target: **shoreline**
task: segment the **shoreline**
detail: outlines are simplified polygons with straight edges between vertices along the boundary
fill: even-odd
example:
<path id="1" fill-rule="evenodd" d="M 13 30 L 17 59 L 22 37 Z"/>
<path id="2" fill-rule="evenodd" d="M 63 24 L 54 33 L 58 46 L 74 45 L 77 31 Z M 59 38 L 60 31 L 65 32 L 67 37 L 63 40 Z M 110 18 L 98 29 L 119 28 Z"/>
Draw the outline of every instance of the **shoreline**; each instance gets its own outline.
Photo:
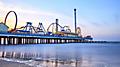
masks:
<path id="1" fill-rule="evenodd" d="M 0 59 L 0 67 L 32 67 L 34 66 L 30 66 L 26 64 L 17 62 L 8 61 Z"/>

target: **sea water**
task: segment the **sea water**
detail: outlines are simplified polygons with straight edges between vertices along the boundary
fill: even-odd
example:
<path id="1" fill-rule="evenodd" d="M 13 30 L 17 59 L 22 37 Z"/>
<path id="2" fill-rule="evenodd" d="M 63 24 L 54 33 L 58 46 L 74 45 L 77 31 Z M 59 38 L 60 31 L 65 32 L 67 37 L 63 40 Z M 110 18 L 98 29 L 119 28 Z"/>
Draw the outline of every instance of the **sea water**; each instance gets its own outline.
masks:
<path id="1" fill-rule="evenodd" d="M 25 45 L 27 44 L 21 45 L 11 45 L 7 46 L 3 45 L 0 46 L 0 57 L 3 61 L 4 60 L 15 62 L 23 63 L 27 64 L 31 66 L 38 67 L 120 67 L 120 43 L 68 43 L 66 44 L 31 44 Z"/>

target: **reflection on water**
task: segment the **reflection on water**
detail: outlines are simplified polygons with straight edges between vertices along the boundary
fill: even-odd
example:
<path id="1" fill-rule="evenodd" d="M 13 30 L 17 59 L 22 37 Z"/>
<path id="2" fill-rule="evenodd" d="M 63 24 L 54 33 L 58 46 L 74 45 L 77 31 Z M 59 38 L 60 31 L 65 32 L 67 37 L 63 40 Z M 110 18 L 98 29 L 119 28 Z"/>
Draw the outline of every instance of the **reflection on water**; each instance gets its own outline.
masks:
<path id="1" fill-rule="evenodd" d="M 6 59 L 7 57 L 7 61 L 8 60 L 12 59 L 12 61 L 15 61 L 15 59 L 19 59 L 16 61 L 22 62 L 29 61 L 25 63 L 28 63 L 33 65 L 31 66 L 40 65 L 48 67 L 67 67 L 65 66 L 72 67 L 78 67 L 78 65 L 81 66 L 78 64 L 81 64 L 80 60 L 76 59 L 77 60 L 61 60 L 57 58 L 41 58 L 43 57 L 39 58 L 34 58 L 36 57 L 40 57 L 40 55 L 36 54 L 38 55 L 27 53 L 23 53 L 9 52 L 2 51 L 0 52 L 0 56 L 3 60 L 5 58 Z"/>
<path id="2" fill-rule="evenodd" d="M 32 45 L 21 45 L 5 46 L 0 46 L 0 58 L 6 60 L 6 59 L 9 60 L 16 62 L 24 63 L 32 66 L 43 67 L 120 67 L 120 59 L 119 61 L 120 53 L 120 46 L 119 42 L 118 44 L 111 43 L 107 44 L 99 44 L 91 43 L 93 44 L 86 43 L 82 44 L 78 43 L 72 43 L 70 44 L 48 44 Z"/>

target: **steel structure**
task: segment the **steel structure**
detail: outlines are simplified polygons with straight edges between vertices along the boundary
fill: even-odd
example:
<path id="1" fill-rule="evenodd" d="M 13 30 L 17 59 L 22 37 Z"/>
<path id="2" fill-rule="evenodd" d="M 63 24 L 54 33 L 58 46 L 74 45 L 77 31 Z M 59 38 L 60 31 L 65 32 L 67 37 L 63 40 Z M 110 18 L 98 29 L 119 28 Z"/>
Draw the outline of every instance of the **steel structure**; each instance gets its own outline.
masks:
<path id="1" fill-rule="evenodd" d="M 38 27 L 36 29 L 36 33 L 40 33 L 38 34 L 42 33 L 46 34 L 46 31 L 42 23 L 39 23 Z"/>
<path id="2" fill-rule="evenodd" d="M 22 33 L 26 33 L 30 34 L 37 33 L 34 26 L 33 27 L 31 22 L 27 22 L 26 26 L 22 26 L 22 27 L 16 29 L 15 32 Z"/>
<path id="3" fill-rule="evenodd" d="M 49 30 L 52 25 L 52 32 L 54 32 L 53 29 L 54 29 L 54 25 L 58 25 L 58 28 L 59 26 L 62 30 L 63 27 L 61 25 L 54 23 L 52 23 L 48 26 L 47 31 L 47 32 L 51 32 Z"/>
<path id="4" fill-rule="evenodd" d="M 71 32 L 71 28 L 70 30 L 69 26 L 65 26 L 63 27 L 64 31 L 69 32 Z"/>
<path id="5" fill-rule="evenodd" d="M 77 32 L 76 29 L 77 31 L 77 27 L 76 18 L 76 9 L 74 9 L 74 16 L 75 28 L 75 33 Z"/>
<path id="6" fill-rule="evenodd" d="M 14 13 L 16 18 L 15 25 L 14 29 L 12 30 L 16 30 L 18 20 L 17 15 L 15 11 L 9 11 L 6 16 L 4 22 L 5 25 L 6 23 L 7 17 L 8 17 L 10 13 Z"/>
<path id="7" fill-rule="evenodd" d="M 6 16 L 4 22 L 5 25 L 6 23 L 6 21 L 9 14 L 13 12 L 15 14 L 16 20 L 15 26 L 14 29 L 9 32 L 10 31 L 6 32 L 0 32 L 0 44 L 35 44 L 50 43 L 48 44 L 53 43 L 70 43 L 85 42 L 92 42 L 91 40 L 93 39 L 90 35 L 85 37 L 82 37 L 81 32 L 81 31 L 80 27 L 77 27 L 76 24 L 76 9 L 74 9 L 75 17 L 75 33 L 72 33 L 70 28 L 68 27 L 70 26 L 62 26 L 58 23 L 58 19 L 57 18 L 55 23 L 51 23 L 47 29 L 47 32 L 45 29 L 42 23 L 40 23 L 39 22 L 38 27 L 34 27 L 31 22 L 27 22 L 27 24 L 26 25 L 19 28 L 15 28 L 17 27 L 17 23 L 18 19 L 17 18 L 17 14 L 13 11 L 9 11 Z M 48 28 L 52 27 L 52 32 L 50 32 L 50 29 Z M 54 32 L 55 29 L 55 34 Z"/>
<path id="8" fill-rule="evenodd" d="M 80 27 L 77 27 L 76 30 L 76 34 L 77 32 L 78 36 L 83 36 L 81 35 L 81 31 Z"/>
<path id="9" fill-rule="evenodd" d="M 54 32 L 54 28 L 57 24 L 58 28 L 59 26 L 61 30 L 59 31 L 62 31 L 71 32 L 71 28 L 70 30 L 69 26 L 63 26 L 63 28 L 60 24 L 52 23 L 52 25 L 51 23 L 47 29 L 47 32 L 51 32 L 49 30 L 51 26 L 52 28 L 52 32 Z M 57 30 L 58 32 L 58 29 Z"/>

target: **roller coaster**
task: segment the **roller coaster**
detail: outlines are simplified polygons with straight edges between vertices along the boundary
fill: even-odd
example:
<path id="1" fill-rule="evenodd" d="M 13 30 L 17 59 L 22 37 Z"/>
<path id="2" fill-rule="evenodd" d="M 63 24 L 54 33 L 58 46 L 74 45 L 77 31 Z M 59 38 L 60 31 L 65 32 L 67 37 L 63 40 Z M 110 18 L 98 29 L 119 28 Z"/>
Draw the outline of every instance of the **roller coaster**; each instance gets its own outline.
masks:
<path id="1" fill-rule="evenodd" d="M 38 34 L 42 35 L 57 36 L 66 36 L 75 37 L 79 37 L 84 39 L 88 39 L 92 40 L 91 36 L 82 37 L 81 32 L 81 28 L 80 27 L 76 27 L 75 29 L 75 33 L 72 32 L 69 26 L 62 26 L 58 23 L 58 19 L 56 19 L 56 22 L 52 23 L 48 26 L 47 31 L 45 28 L 42 23 L 39 22 L 37 27 L 32 25 L 32 22 L 26 22 L 26 25 L 24 26 L 18 27 L 20 28 L 17 27 L 18 21 L 17 13 L 14 11 L 9 11 L 5 17 L 4 24 L 7 26 L 6 22 L 7 24 L 7 17 L 8 17 L 10 13 L 14 13 L 15 17 L 15 24 L 14 28 L 8 31 L 8 32 L 13 33 L 29 34 Z"/>

